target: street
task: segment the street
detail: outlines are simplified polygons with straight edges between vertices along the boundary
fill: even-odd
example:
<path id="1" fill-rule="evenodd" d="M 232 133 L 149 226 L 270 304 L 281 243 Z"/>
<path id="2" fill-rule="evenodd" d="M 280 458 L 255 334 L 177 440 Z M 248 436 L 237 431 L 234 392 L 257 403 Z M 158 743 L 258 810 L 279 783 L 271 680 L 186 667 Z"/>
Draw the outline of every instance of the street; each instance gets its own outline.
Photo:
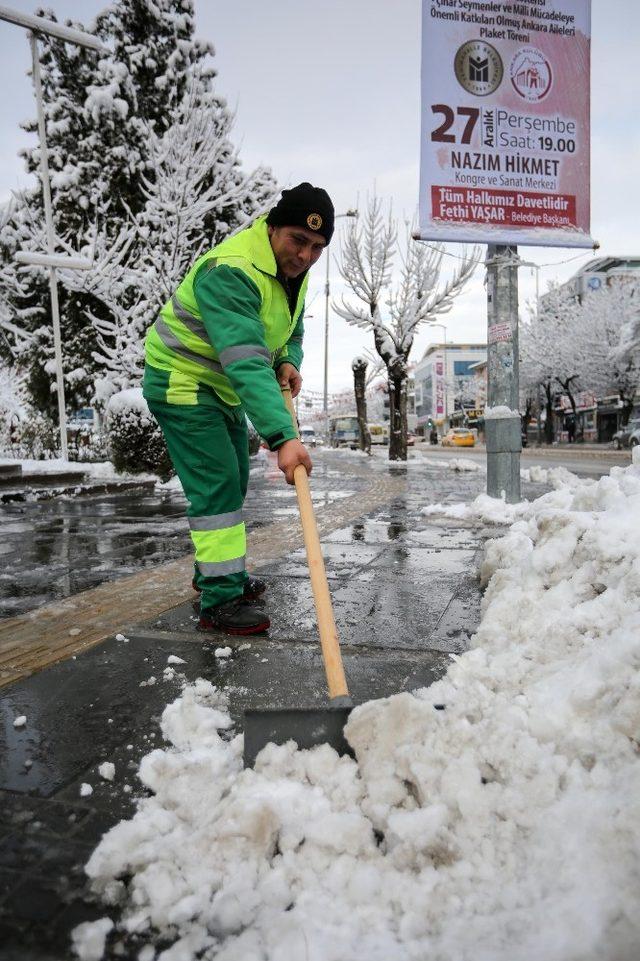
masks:
<path id="1" fill-rule="evenodd" d="M 172 484 L 149 491 L 81 497 L 67 496 L 0 505 L 3 539 L 0 549 L 3 564 L 0 579 L 0 619 L 20 615 L 55 600 L 75 595 L 104 583 L 141 571 L 157 569 L 158 565 L 188 555 L 192 549 L 185 517 L 185 499 L 178 485 Z M 353 452 L 317 448 L 312 451 L 314 466 L 312 488 L 315 505 L 326 508 L 360 491 L 371 471 L 386 473 L 390 470 L 384 449 L 377 449 L 371 461 Z M 271 473 L 260 456 L 254 459 L 244 513 L 248 531 L 264 526 L 265 518 L 278 519 L 283 532 L 298 524 L 295 494 L 278 472 Z M 434 460 L 424 504 L 439 491 L 447 497 L 457 490 L 474 496 L 484 488 L 481 478 L 465 475 L 465 481 L 442 466 L 461 456 L 483 465 L 485 453 L 423 448 L 409 454 L 411 469 L 425 453 L 425 470 Z M 543 488 L 536 484 L 531 490 L 539 493 Z"/>
<path id="2" fill-rule="evenodd" d="M 523 449 L 521 457 L 521 468 L 528 468 L 534 465 L 546 468 L 563 467 L 581 477 L 597 478 L 608 473 L 612 466 L 628 467 L 631 462 L 631 455 L 629 451 L 616 451 L 607 447 L 598 448 L 577 446 L 567 447 L 542 448 L 530 447 Z M 484 447 L 471 448 L 455 448 L 420 444 L 416 449 L 425 457 L 439 459 L 443 457 L 452 457 L 467 459 L 482 466 L 486 464 L 486 451 Z"/>

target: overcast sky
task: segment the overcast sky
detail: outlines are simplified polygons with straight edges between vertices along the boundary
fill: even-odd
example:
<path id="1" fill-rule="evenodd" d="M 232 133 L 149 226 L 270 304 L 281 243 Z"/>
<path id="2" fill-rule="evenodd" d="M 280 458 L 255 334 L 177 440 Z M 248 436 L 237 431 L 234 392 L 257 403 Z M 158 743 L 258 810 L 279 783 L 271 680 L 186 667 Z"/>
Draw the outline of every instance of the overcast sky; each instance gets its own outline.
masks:
<path id="1" fill-rule="evenodd" d="M 235 135 L 245 167 L 266 163 L 283 186 L 308 180 L 329 190 L 339 213 L 364 203 L 374 188 L 381 197 L 391 199 L 396 214 L 411 219 L 417 207 L 420 115 L 420 0 L 324 0 L 312 3 L 301 0 L 233 0 L 195 0 L 197 35 L 215 44 L 218 89 L 236 111 Z M 640 47 L 640 6 L 636 0 L 592 0 L 592 236 L 601 243 L 599 255 L 640 253 L 640 186 L 640 81 L 637 70 Z M 16 151 L 29 140 L 17 124 L 35 112 L 31 82 L 26 75 L 30 58 L 26 36 L 20 28 L 0 22 L 0 87 L 4 92 L 0 106 L 0 199 L 6 199 L 11 190 L 28 182 Z M 478 269 L 475 279 L 443 321 L 450 341 L 481 343 L 486 339 L 486 304 L 482 269 Z M 304 367 L 305 386 L 320 391 L 323 384 L 324 260 L 319 261 L 311 284 Z M 350 361 L 370 343 L 370 336 L 331 316 L 329 390 L 342 389 L 351 385 Z M 559 263 L 581 253 L 573 249 L 519 247 L 522 258 L 545 266 L 539 271 L 542 290 L 550 280 L 568 278 L 590 255 L 570 263 Z M 59 20 L 71 17 L 90 27 L 92 17 L 107 5 L 96 0 L 56 0 L 51 5 Z M 520 270 L 520 305 L 534 298 L 534 271 Z M 430 342 L 442 339 L 440 329 L 422 331 L 411 358 L 416 361 Z M 339 273 L 331 261 L 331 295 L 341 292 Z M 8 7 L 34 14 L 34 3 L 9 0 Z M 341 220 L 330 253 L 337 256 Z M 447 246 L 451 253 L 461 252 L 455 244 Z"/>

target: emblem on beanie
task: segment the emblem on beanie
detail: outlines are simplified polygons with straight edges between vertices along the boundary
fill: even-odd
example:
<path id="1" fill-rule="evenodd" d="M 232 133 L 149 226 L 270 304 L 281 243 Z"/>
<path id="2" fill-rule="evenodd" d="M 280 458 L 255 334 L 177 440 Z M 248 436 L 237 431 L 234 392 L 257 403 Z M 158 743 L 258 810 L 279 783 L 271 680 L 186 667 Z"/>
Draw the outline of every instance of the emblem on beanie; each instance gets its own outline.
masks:
<path id="1" fill-rule="evenodd" d="M 318 230 L 322 227 L 323 221 L 321 216 L 316 213 L 311 213 L 307 218 L 307 224 L 311 230 Z"/>

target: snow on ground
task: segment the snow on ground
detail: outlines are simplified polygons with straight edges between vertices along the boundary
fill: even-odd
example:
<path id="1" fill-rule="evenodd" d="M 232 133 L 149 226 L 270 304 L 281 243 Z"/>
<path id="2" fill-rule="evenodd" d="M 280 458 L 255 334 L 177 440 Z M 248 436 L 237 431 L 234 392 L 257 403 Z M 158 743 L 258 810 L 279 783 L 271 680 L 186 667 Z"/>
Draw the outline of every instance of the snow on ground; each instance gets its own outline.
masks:
<path id="1" fill-rule="evenodd" d="M 338 758 L 328 746 L 301 753 L 293 745 L 265 748 L 253 770 L 242 770 L 242 736 L 233 734 L 224 694 L 202 679 L 189 686 L 163 713 L 161 729 L 168 744 L 143 758 L 138 776 L 152 794 L 139 802 L 138 813 L 106 834 L 86 867 L 94 888 L 105 904 L 105 918 L 74 933 L 79 958 L 95 960 L 111 916 L 147 941 L 176 941 L 157 961 L 291 961 L 634 961 L 640 954 L 640 464 L 591 482 L 568 483 L 513 512 L 507 534 L 488 542 L 481 574 L 486 587 L 481 624 L 469 652 L 453 658 L 446 676 L 429 688 L 367 703 L 353 710 L 346 732 L 358 759 Z"/>
<path id="2" fill-rule="evenodd" d="M 159 483 L 157 476 L 151 473 L 144 473 L 130 474 L 117 471 L 110 461 L 93 462 L 83 461 L 66 461 L 62 459 L 38 460 L 37 459 L 0 457 L 0 464 L 18 464 L 22 467 L 23 477 L 27 477 L 31 473 L 43 474 L 48 473 L 83 472 L 92 479 L 109 480 L 125 480 L 129 479 L 142 480 L 155 480 Z"/>
<path id="3" fill-rule="evenodd" d="M 520 471 L 523 480 L 551 485 L 554 490 L 533 502 L 526 501 L 510 504 L 482 493 L 472 503 L 435 504 L 426 506 L 421 512 L 424 516 L 439 516 L 454 520 L 482 524 L 513 524 L 517 518 L 530 516 L 544 506 L 551 507 L 565 503 L 567 490 L 589 489 L 597 485 L 597 481 L 580 478 L 563 467 L 549 469 L 536 466 Z M 454 466 L 456 462 L 450 462 L 450 468 L 457 470 L 462 468 Z M 614 467 L 612 473 L 621 469 Z"/>

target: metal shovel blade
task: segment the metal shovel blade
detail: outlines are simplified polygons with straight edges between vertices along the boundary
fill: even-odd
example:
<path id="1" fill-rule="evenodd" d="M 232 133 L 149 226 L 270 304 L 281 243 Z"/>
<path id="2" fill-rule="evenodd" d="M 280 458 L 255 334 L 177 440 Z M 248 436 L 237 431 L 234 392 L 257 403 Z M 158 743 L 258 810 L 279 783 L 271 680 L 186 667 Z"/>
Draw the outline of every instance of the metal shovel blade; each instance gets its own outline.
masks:
<path id="1" fill-rule="evenodd" d="M 348 706 L 328 706 L 319 708 L 252 709 L 245 711 L 244 740 L 244 767 L 252 767 L 259 752 L 269 743 L 281 745 L 291 740 L 295 741 L 299 749 L 308 749 L 327 742 L 340 755 L 353 755 L 353 750 L 344 737 L 344 728 L 352 708 Z"/>

